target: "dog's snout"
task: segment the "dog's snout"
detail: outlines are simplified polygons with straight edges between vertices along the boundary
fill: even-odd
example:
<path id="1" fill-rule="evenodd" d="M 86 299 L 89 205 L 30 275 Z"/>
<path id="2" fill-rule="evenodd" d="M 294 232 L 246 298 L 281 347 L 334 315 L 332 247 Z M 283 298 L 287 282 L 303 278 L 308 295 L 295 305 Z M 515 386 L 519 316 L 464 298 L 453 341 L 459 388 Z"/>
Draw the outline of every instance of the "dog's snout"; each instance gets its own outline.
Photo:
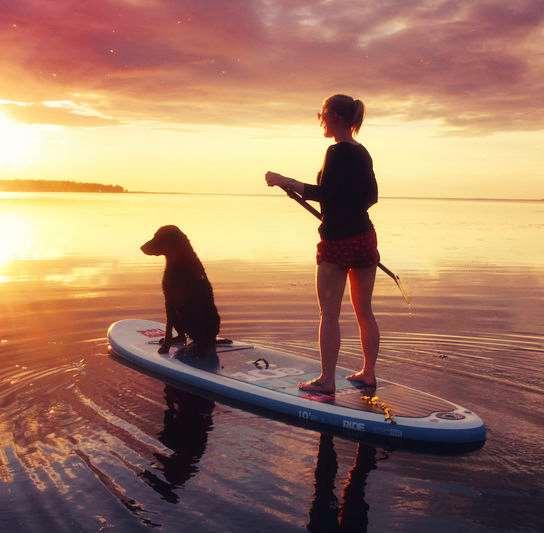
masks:
<path id="1" fill-rule="evenodd" d="M 153 241 L 151 240 L 145 243 L 141 246 L 141 250 L 144 254 L 149 255 L 154 255 L 153 245 Z"/>

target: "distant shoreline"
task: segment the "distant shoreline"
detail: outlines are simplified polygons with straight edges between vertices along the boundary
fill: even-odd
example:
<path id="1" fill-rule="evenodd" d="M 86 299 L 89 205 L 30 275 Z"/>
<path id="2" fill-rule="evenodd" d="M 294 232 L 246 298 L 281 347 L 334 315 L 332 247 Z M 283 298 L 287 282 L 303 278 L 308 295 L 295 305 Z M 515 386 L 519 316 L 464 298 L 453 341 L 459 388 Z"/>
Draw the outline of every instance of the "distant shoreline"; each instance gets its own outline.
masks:
<path id="1" fill-rule="evenodd" d="M 110 185 L 98 183 L 77 182 L 65 180 L 19 180 L 0 180 L 0 192 L 80 192 L 119 193 L 125 193 L 128 191 L 120 185 Z"/>

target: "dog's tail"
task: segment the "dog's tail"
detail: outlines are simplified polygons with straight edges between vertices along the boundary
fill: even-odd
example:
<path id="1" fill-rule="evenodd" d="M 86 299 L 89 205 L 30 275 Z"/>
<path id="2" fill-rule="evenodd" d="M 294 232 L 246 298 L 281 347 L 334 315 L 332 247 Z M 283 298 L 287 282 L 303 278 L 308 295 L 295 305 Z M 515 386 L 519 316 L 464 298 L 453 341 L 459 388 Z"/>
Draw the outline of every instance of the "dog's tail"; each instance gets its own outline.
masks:
<path id="1" fill-rule="evenodd" d="M 223 338 L 219 337 L 221 338 L 216 338 L 216 345 L 229 345 L 233 344 L 233 340 L 227 338 Z"/>

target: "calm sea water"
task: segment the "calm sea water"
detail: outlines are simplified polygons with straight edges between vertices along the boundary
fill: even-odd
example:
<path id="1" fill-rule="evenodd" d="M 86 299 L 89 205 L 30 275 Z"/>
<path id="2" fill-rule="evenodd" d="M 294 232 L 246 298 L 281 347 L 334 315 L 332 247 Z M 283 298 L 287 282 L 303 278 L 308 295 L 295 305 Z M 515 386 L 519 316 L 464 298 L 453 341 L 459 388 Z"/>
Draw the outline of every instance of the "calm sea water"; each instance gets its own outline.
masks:
<path id="1" fill-rule="evenodd" d="M 379 375 L 453 400 L 477 412 L 488 426 L 488 440 L 481 450 L 455 456 L 394 449 L 375 442 L 354 441 L 264 417 L 175 388 L 119 364 L 108 356 L 105 329 L 114 320 L 131 317 L 164 319 L 160 282 L 162 259 L 144 256 L 138 248 L 161 224 L 178 224 L 188 235 L 206 267 L 215 290 L 224 335 L 296 350 L 316 358 L 317 309 L 313 291 L 316 220 L 285 196 L 262 197 L 179 195 L 83 195 L 69 194 L 0 194 L 0 303 L 0 531 L 134 531 L 154 528 L 166 531 L 390 531 L 437 532 L 542 531 L 544 496 L 542 478 L 544 424 L 544 281 L 544 203 L 383 199 L 371 212 L 379 237 L 382 261 L 401 276 L 413 298 L 414 312 L 410 312 L 393 284 L 385 275 L 378 275 L 374 305 L 382 333 Z M 347 299 L 343 308 L 341 364 L 356 369 L 360 360 L 355 319 Z"/>

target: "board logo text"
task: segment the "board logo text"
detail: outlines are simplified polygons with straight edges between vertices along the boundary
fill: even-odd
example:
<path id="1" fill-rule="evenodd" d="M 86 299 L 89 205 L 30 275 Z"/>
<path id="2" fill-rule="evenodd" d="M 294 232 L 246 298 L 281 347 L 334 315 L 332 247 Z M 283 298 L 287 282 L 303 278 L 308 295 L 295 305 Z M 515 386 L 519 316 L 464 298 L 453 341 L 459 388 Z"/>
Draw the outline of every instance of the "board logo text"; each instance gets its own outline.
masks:
<path id="1" fill-rule="evenodd" d="M 365 431 L 365 424 L 362 422 L 358 422 L 344 419 L 342 422 L 343 429 L 347 429 L 359 431 Z"/>
<path id="2" fill-rule="evenodd" d="M 137 330 L 137 332 L 149 338 L 164 337 L 165 335 L 165 331 L 159 328 L 151 328 L 153 329 L 141 330 Z"/>

